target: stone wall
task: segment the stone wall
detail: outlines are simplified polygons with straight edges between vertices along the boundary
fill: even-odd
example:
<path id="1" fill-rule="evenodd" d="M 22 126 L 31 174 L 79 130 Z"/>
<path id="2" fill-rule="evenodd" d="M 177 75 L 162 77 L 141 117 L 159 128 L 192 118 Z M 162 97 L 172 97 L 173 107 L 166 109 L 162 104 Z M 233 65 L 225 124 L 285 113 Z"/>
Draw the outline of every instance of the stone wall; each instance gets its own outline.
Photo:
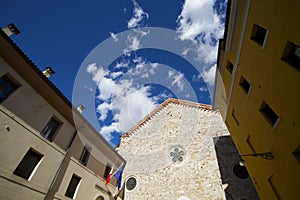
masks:
<path id="1" fill-rule="evenodd" d="M 136 178 L 136 187 L 130 190 L 126 187 L 125 199 L 136 200 L 156 199 L 177 200 L 222 199 L 258 199 L 257 195 L 251 182 L 250 178 L 242 179 L 238 178 L 232 171 L 232 167 L 238 164 L 239 158 L 238 153 L 225 126 L 219 113 L 200 106 L 195 106 L 180 102 L 164 103 L 153 113 L 139 125 L 121 138 L 121 143 L 118 150 L 121 155 L 128 161 L 123 176 L 124 183 L 131 177 Z"/>
<path id="2" fill-rule="evenodd" d="M 125 180 L 132 176 L 136 178 L 137 184 L 135 188 L 130 191 L 127 188 L 125 197 L 130 200 L 139 199 L 225 199 L 225 194 L 223 188 L 214 145 L 215 143 L 214 138 L 228 134 L 219 113 L 182 104 L 170 103 L 163 107 L 141 126 L 136 128 L 128 137 L 123 137 L 119 149 L 119 153 L 128 161 L 123 176 Z M 182 162 L 179 161 L 182 156 Z M 178 150 L 176 154 L 176 147 Z"/>

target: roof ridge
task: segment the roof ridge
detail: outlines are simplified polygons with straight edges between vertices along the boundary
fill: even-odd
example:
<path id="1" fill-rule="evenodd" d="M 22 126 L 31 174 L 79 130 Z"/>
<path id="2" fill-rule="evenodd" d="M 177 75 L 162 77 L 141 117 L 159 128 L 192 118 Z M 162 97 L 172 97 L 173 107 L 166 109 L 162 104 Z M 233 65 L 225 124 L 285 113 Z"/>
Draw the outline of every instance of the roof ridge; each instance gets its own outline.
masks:
<path id="1" fill-rule="evenodd" d="M 121 136 L 121 138 L 127 138 L 131 136 L 138 128 L 142 126 L 146 123 L 154 116 L 160 111 L 164 108 L 171 103 L 179 104 L 194 108 L 198 108 L 203 110 L 213 112 L 217 112 L 214 110 L 212 110 L 212 106 L 210 105 L 200 103 L 184 100 L 177 99 L 173 98 L 169 98 L 162 103 L 156 108 L 147 115 L 135 125 L 127 132 L 123 133 Z"/>

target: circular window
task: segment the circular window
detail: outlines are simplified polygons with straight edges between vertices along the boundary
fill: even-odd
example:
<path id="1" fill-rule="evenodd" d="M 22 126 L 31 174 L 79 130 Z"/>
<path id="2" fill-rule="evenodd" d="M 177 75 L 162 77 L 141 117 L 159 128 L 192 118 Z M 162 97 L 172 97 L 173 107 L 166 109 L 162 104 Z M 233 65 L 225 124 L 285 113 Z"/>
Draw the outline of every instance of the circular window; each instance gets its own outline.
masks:
<path id="1" fill-rule="evenodd" d="M 99 196 L 95 199 L 98 200 L 104 200 L 104 197 L 103 196 Z"/>
<path id="2" fill-rule="evenodd" d="M 248 172 L 245 166 L 243 166 L 237 165 L 233 167 L 233 171 L 235 175 L 239 178 L 244 179 L 248 178 L 249 176 Z"/>
<path id="3" fill-rule="evenodd" d="M 131 191 L 132 190 L 136 187 L 137 182 L 135 178 L 134 177 L 130 177 L 128 180 L 127 178 L 126 185 L 127 190 Z"/>
<path id="4" fill-rule="evenodd" d="M 183 160 L 183 156 L 184 158 L 185 153 L 183 149 L 184 148 L 178 147 L 173 147 L 175 148 L 171 149 L 170 156 L 173 163 L 179 162 L 180 164 Z"/>

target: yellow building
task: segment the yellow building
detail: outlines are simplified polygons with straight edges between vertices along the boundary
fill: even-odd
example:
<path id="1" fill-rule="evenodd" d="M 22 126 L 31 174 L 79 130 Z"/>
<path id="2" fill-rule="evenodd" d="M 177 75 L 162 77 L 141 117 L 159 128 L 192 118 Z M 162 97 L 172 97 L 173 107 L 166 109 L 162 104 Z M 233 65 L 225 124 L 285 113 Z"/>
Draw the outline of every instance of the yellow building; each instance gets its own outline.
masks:
<path id="1" fill-rule="evenodd" d="M 227 18 L 224 39 L 220 40 L 213 108 L 219 109 L 228 128 L 235 144 L 247 168 L 261 199 L 300 199 L 299 187 L 300 173 L 300 46 L 300 34 L 299 17 L 300 2 L 291 0 L 286 1 L 274 0 L 233 0 L 228 2 Z"/>
<path id="2" fill-rule="evenodd" d="M 81 110 L 77 110 L 52 83 L 48 78 L 51 73 L 50 67 L 42 73 L 22 51 L 7 37 L 7 33 L 0 30 L 0 199 L 24 199 L 28 200 L 37 199 L 77 199 L 108 200 L 113 198 L 111 194 L 115 193 L 117 180 L 113 178 L 108 186 L 105 186 L 105 180 L 112 168 L 116 171 L 120 166 L 126 162 L 84 118 L 81 114 Z"/>

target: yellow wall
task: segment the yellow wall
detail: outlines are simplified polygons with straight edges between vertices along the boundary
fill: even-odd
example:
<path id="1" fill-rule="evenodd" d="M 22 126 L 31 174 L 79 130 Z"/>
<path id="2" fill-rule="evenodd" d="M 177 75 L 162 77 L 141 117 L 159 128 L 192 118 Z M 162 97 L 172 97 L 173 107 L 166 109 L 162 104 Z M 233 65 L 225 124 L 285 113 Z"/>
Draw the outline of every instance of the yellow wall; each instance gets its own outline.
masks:
<path id="1" fill-rule="evenodd" d="M 274 159 L 270 161 L 257 157 L 244 157 L 249 172 L 259 194 L 262 199 L 276 199 L 276 195 L 283 199 L 294 199 L 300 196 L 300 192 L 298 192 L 300 176 L 300 164 L 295 158 L 292 153 L 300 144 L 300 117 L 299 113 L 300 109 L 300 71 L 280 59 L 281 58 L 288 40 L 300 46 L 300 28 L 299 24 L 300 18 L 299 14 L 300 6 L 300 2 L 291 0 L 287 1 L 273 0 L 251 0 L 250 6 L 241 53 L 237 69 L 226 121 L 233 139 L 241 154 L 246 154 L 253 153 L 247 143 L 247 139 L 250 135 L 250 140 L 253 147 L 257 153 L 270 151 L 274 155 Z M 263 101 L 267 102 L 271 107 L 280 117 L 280 121 L 277 127 L 273 130 L 269 123 L 259 111 Z M 259 25 L 265 28 L 269 31 L 265 47 L 262 49 L 260 45 L 250 39 L 253 24 Z M 253 86 L 248 97 L 239 85 L 241 74 Z M 223 74 L 224 80 L 225 90 L 229 92 L 228 79 L 227 74 Z M 226 54 L 227 59 L 233 59 L 236 55 L 236 51 Z M 239 125 L 235 121 L 231 115 L 233 109 Z M 273 190 L 268 180 L 272 176 L 273 187 L 276 191 Z M 239 41 L 239 37 L 237 37 L 235 42 Z M 241 19 L 238 26 L 241 27 Z"/>

